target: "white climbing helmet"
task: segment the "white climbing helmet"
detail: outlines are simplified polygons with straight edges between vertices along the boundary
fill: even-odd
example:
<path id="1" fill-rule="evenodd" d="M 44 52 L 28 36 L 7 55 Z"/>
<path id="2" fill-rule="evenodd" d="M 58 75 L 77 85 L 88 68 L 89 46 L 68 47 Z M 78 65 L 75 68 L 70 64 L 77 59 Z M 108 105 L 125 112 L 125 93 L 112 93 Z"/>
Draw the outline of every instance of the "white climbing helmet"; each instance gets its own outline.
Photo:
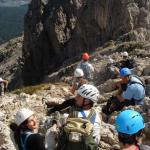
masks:
<path id="1" fill-rule="evenodd" d="M 74 76 L 77 77 L 83 77 L 84 75 L 84 73 L 82 69 L 78 68 L 77 68 L 74 73 Z"/>
<path id="2" fill-rule="evenodd" d="M 20 109 L 16 114 L 16 116 L 15 121 L 18 126 L 31 116 L 34 114 L 33 111 L 29 110 L 31 109 L 24 108 L 22 109 Z"/>
<path id="3" fill-rule="evenodd" d="M 81 96 L 90 100 L 95 103 L 97 103 L 99 99 L 100 95 L 99 91 L 98 90 L 95 86 L 89 84 L 85 84 L 83 85 L 78 89 L 77 93 Z"/>
<path id="4" fill-rule="evenodd" d="M 121 55 L 127 57 L 128 57 L 128 52 L 124 51 Z"/>

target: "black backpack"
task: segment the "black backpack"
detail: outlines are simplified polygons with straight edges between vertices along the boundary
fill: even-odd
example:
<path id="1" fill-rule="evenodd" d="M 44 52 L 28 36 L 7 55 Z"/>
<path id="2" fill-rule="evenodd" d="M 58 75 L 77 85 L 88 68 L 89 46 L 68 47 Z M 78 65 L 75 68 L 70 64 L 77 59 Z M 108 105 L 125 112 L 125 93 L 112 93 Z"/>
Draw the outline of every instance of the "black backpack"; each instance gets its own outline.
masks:
<path id="1" fill-rule="evenodd" d="M 132 59 L 127 59 L 126 62 L 126 67 L 130 69 L 134 68 L 134 63 L 136 62 Z"/>

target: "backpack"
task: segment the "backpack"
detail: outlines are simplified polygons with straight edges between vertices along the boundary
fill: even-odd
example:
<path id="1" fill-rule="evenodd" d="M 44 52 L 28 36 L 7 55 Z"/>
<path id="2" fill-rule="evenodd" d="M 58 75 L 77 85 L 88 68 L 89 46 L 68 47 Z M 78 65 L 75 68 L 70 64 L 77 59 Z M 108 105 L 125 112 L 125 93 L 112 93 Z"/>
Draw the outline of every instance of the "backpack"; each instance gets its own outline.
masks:
<path id="1" fill-rule="evenodd" d="M 84 111 L 81 111 L 83 118 L 69 118 L 66 123 L 64 127 L 63 128 L 61 137 L 59 141 L 57 150 L 97 150 L 97 146 L 94 141 L 94 139 L 92 135 L 93 127 L 94 121 L 95 123 L 96 113 L 94 109 L 93 108 L 88 116 L 89 117 L 86 117 Z"/>
<path id="2" fill-rule="evenodd" d="M 137 78 L 140 82 L 132 81 L 129 83 L 130 86 L 131 84 L 139 84 L 143 86 L 143 88 L 145 89 L 145 85 L 144 82 L 140 79 L 141 78 L 135 75 L 132 75 L 132 77 L 134 77 Z M 141 82 L 141 83 L 140 83 Z"/>
<path id="3" fill-rule="evenodd" d="M 94 69 L 92 65 L 87 62 L 85 63 L 81 62 L 79 66 L 77 67 L 83 70 L 85 78 L 88 79 L 92 79 L 93 77 Z"/>
<path id="4" fill-rule="evenodd" d="M 26 133 L 21 133 L 21 137 L 20 138 L 22 150 L 27 150 L 26 145 L 26 143 L 30 135 L 34 133 L 30 132 L 24 132 Z M 25 137 L 26 138 L 23 137 L 24 135 Z"/>
<path id="5" fill-rule="evenodd" d="M 145 90 L 145 85 L 144 82 L 138 76 L 134 75 L 131 76 L 137 78 L 140 82 L 132 81 L 132 80 L 129 82 L 129 84 L 127 85 L 127 84 L 125 84 L 123 83 L 123 84 L 121 84 L 121 88 L 123 91 L 126 91 L 128 85 L 132 85 L 132 84 L 139 84 L 142 85 Z M 140 83 L 141 82 L 141 83 Z"/>

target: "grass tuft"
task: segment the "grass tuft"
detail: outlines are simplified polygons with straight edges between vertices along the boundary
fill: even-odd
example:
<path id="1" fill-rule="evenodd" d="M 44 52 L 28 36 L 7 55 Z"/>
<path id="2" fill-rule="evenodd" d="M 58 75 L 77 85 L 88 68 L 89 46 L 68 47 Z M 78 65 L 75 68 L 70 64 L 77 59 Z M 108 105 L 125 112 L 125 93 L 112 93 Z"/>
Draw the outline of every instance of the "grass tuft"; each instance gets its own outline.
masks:
<path id="1" fill-rule="evenodd" d="M 50 85 L 48 84 L 42 84 L 38 85 L 25 87 L 18 89 L 15 90 L 11 93 L 17 94 L 24 93 L 32 95 L 32 94 L 37 92 L 38 91 L 42 90 L 46 90 L 50 89 Z"/>

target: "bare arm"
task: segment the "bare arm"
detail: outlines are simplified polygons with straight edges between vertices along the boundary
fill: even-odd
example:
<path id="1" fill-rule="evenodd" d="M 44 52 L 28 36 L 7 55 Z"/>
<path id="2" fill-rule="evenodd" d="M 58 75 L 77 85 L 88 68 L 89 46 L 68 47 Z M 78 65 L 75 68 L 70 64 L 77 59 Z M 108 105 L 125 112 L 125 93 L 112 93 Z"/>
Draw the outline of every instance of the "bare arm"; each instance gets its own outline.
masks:
<path id="1" fill-rule="evenodd" d="M 3 80 L 3 82 L 6 88 L 7 88 L 8 84 L 8 81 L 7 80 Z"/>
<path id="2" fill-rule="evenodd" d="M 70 90 L 72 94 L 74 94 L 76 89 L 77 89 L 77 88 L 76 84 L 73 84 Z"/>
<path id="3" fill-rule="evenodd" d="M 117 94 L 116 96 L 117 98 L 120 102 L 124 102 L 125 100 L 121 95 Z"/>

